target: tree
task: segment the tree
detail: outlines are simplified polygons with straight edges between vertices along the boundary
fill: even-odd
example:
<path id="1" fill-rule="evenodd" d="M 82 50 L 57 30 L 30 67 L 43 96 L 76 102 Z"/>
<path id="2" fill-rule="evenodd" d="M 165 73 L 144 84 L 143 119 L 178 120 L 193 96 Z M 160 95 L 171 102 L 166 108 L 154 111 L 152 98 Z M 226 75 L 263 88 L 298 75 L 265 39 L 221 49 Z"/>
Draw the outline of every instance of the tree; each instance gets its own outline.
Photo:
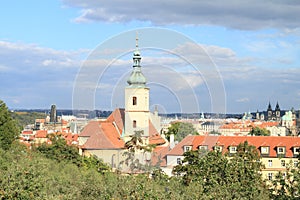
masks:
<path id="1" fill-rule="evenodd" d="M 49 158 L 55 160 L 59 162 L 71 162 L 79 166 L 83 163 L 81 161 L 82 159 L 80 155 L 79 155 L 77 147 L 76 147 L 72 145 L 67 145 L 66 140 L 62 137 L 55 135 L 50 136 L 50 137 L 52 144 L 48 144 L 44 143 L 37 147 L 36 150 L 41 153 L 47 158 Z"/>
<path id="2" fill-rule="evenodd" d="M 237 152 L 234 156 L 230 158 L 217 151 L 212 151 L 205 153 L 198 151 L 189 151 L 184 153 L 185 157 L 182 164 L 179 165 L 174 168 L 173 173 L 181 176 L 184 184 L 185 185 L 195 184 L 195 182 L 203 188 L 203 196 L 207 196 L 210 199 L 268 199 L 268 191 L 260 174 L 261 164 L 257 161 L 258 155 L 254 146 L 253 147 L 246 142 L 241 144 L 237 148 Z"/>
<path id="3" fill-rule="evenodd" d="M 264 128 L 254 127 L 252 127 L 251 132 L 250 130 L 249 135 L 260 136 L 270 136 L 270 131 Z"/>
<path id="4" fill-rule="evenodd" d="M 276 174 L 275 178 L 272 182 L 272 184 L 270 188 L 270 194 L 272 198 L 272 199 L 276 200 L 287 199 L 285 200 L 294 199 L 299 199 L 300 195 L 299 196 L 300 188 L 300 184 L 299 186 L 300 178 L 300 173 L 299 166 L 295 167 L 293 163 L 291 162 L 287 164 L 286 169 L 284 172 L 280 172 Z"/>
<path id="5" fill-rule="evenodd" d="M 196 130 L 192 124 L 191 123 L 181 122 L 174 122 L 176 123 L 172 123 L 170 127 L 168 128 L 168 132 L 166 134 L 167 139 L 169 139 L 171 134 L 173 134 L 176 141 L 180 141 L 188 135 L 196 135 L 198 134 Z"/>
<path id="6" fill-rule="evenodd" d="M 0 147 L 4 149 L 4 150 L 8 150 L 13 142 L 18 139 L 19 131 L 20 131 L 16 124 L 16 123 L 12 118 L 5 103 L 4 102 L 0 100 Z"/>
<path id="7" fill-rule="evenodd" d="M 125 151 L 122 155 L 126 157 L 126 159 L 120 163 L 121 164 L 125 163 L 124 164 L 129 167 L 130 171 L 132 172 L 145 171 L 143 172 L 148 171 L 152 168 L 151 163 L 147 163 L 147 161 L 144 162 L 139 159 L 146 160 L 144 159 L 145 153 L 146 153 L 150 154 L 155 146 L 155 145 L 144 144 L 144 142 L 142 138 L 142 135 L 143 131 L 135 131 L 130 140 L 125 143 L 125 147 L 129 151 Z"/>

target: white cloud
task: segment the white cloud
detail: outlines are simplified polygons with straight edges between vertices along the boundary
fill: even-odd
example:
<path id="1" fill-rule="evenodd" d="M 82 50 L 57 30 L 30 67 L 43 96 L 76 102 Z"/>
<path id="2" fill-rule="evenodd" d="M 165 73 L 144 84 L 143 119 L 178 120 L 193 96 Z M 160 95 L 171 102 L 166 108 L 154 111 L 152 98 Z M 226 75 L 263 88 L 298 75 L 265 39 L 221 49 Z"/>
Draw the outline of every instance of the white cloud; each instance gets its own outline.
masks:
<path id="1" fill-rule="evenodd" d="M 8 66 L 2 65 L 0 63 L 0 72 L 5 72 L 10 70 L 9 67 L 6 67 Z"/>
<path id="2" fill-rule="evenodd" d="M 75 0 L 64 0 L 64 5 L 82 8 L 81 15 L 74 20 L 80 23 L 95 21 L 116 22 L 127 22 L 136 20 L 149 22 L 162 25 L 168 24 L 193 25 L 217 25 L 231 28 L 252 30 L 264 28 L 278 28 L 286 30 L 299 28 L 300 14 L 300 3 L 297 1 L 273 1 L 269 0 L 265 1 L 256 0 L 243 2 L 232 0 L 224 2 L 220 0 L 212 1 L 198 1 L 186 0 L 188 1 L 170 0 L 163 1 L 156 0 L 143 2 L 136 0 L 125 1 L 123 0 L 110 1 L 100 0 L 95 1 Z"/>
<path id="3" fill-rule="evenodd" d="M 208 80 L 211 85 L 217 76 L 213 73 L 206 73 L 200 70 L 201 73 L 190 66 L 186 61 L 175 55 L 186 55 L 204 65 L 211 59 L 215 62 L 225 85 L 225 89 L 228 96 L 228 104 L 232 105 L 236 102 L 244 102 L 245 107 L 229 106 L 229 111 L 243 111 L 252 108 L 257 109 L 257 104 L 265 105 L 269 99 L 279 100 L 284 105 L 299 107 L 299 83 L 300 69 L 296 67 L 292 68 L 282 68 L 274 69 L 254 66 L 251 64 L 253 58 L 246 58 L 238 57 L 235 51 L 229 48 L 209 45 L 202 45 L 203 49 L 199 53 L 199 49 L 191 44 L 186 44 L 174 49 L 175 54 L 167 55 L 166 52 L 142 53 L 142 69 L 151 87 L 154 87 L 154 99 L 168 103 L 172 101 L 171 105 L 175 105 L 170 94 L 169 97 L 161 92 L 168 91 L 180 98 L 179 103 L 189 102 L 189 98 L 200 99 L 201 103 L 201 110 L 209 111 L 209 91 L 212 87 L 205 89 Z M 0 56 L 0 71 L 5 73 L 0 73 L 0 87 L 1 95 L 14 97 L 5 99 L 11 107 L 48 107 L 51 103 L 55 102 L 62 107 L 70 107 L 72 99 L 72 87 L 81 62 L 90 67 L 80 75 L 85 76 L 87 82 L 79 82 L 86 87 L 98 90 L 100 95 L 99 100 L 111 103 L 116 95 L 121 95 L 127 79 L 132 69 L 132 62 L 131 55 L 126 55 L 115 60 L 109 57 L 109 52 L 120 51 L 116 49 L 111 50 L 107 49 L 107 56 L 98 57 L 82 62 L 81 58 L 88 50 L 68 51 L 60 51 L 53 49 L 45 48 L 30 44 L 24 44 L 5 42 L 0 42 L 0 53 L 4 56 Z M 99 74 L 104 67 L 108 67 L 104 74 Z M 122 96 L 117 104 L 121 105 L 123 98 Z M 208 67 L 202 70 L 212 70 Z"/>
<path id="4" fill-rule="evenodd" d="M 244 98 L 236 99 L 236 103 L 237 102 L 241 103 L 248 102 L 251 100 L 249 98 L 245 97 Z"/>

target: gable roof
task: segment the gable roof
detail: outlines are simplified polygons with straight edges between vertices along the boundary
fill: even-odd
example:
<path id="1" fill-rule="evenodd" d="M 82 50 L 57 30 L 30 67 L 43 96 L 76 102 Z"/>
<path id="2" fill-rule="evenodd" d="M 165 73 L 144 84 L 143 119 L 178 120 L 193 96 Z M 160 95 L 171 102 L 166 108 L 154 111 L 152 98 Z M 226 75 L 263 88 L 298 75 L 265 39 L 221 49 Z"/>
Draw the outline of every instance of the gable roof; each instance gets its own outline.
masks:
<path id="1" fill-rule="evenodd" d="M 236 146 L 241 143 L 247 141 L 249 145 L 254 145 L 258 151 L 261 146 L 269 146 L 270 148 L 269 157 L 277 157 L 277 147 L 286 147 L 286 152 L 285 157 L 293 157 L 293 147 L 300 147 L 300 137 L 282 136 L 198 136 L 191 135 L 186 137 L 177 145 L 170 151 L 169 150 L 168 155 L 183 155 L 184 152 L 183 147 L 186 146 L 192 146 L 192 150 L 197 150 L 199 146 L 203 145 L 207 145 L 209 150 L 212 150 L 215 145 L 223 146 L 223 153 L 227 151 L 229 146 Z"/>
<path id="2" fill-rule="evenodd" d="M 165 157 L 168 152 L 170 147 L 169 148 L 169 144 L 168 146 L 157 146 L 153 151 L 151 157 L 151 163 L 153 166 L 157 165 L 161 166 L 165 166 L 167 165 Z"/>
<path id="3" fill-rule="evenodd" d="M 99 125 L 100 125 L 99 121 L 90 121 L 84 128 L 82 132 L 79 135 L 79 137 L 89 137 L 97 133 Z"/>
<path id="4" fill-rule="evenodd" d="M 157 145 L 166 143 L 166 142 L 160 135 L 155 128 L 151 121 L 149 119 L 149 144 L 155 144 Z"/>
<path id="5" fill-rule="evenodd" d="M 122 141 L 120 137 L 115 137 L 117 132 L 112 124 L 108 122 L 109 123 L 103 122 L 105 123 L 101 123 L 95 127 L 93 133 L 82 147 L 84 149 L 116 149 L 123 148 L 124 146 L 124 144 L 123 139 Z"/>
<path id="6" fill-rule="evenodd" d="M 123 109 L 115 109 L 105 121 L 90 121 L 80 134 L 79 137 L 89 137 L 85 144 L 83 145 L 82 149 L 115 149 L 124 148 L 124 142 L 121 137 L 122 131 L 124 130 L 124 126 L 125 110 Z M 162 138 L 155 128 L 151 121 L 149 119 L 149 144 L 153 144 L 158 145 L 166 143 L 165 139 Z"/>
<path id="7" fill-rule="evenodd" d="M 122 131 L 124 129 L 125 117 L 125 109 L 119 108 L 118 108 L 114 110 L 109 116 L 106 120 L 108 122 L 115 122 L 118 128 Z"/>
<path id="8" fill-rule="evenodd" d="M 104 121 L 90 121 L 88 124 L 80 134 L 79 137 L 89 137 L 85 144 L 84 144 L 82 148 L 85 149 L 117 149 L 124 148 L 124 142 L 121 138 L 121 133 L 124 126 L 124 109 L 117 109 Z"/>

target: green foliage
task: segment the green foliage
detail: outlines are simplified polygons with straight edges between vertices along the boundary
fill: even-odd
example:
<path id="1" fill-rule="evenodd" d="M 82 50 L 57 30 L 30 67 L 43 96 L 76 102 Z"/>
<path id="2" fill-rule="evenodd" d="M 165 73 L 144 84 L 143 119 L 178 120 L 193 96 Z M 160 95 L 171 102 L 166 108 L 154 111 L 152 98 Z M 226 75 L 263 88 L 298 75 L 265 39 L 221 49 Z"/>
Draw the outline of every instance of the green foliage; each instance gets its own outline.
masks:
<path id="1" fill-rule="evenodd" d="M 121 165 L 125 164 L 128 168 L 131 173 L 138 173 L 136 172 L 142 173 L 140 172 L 148 173 L 155 167 L 153 166 L 152 166 L 150 162 L 146 161 L 144 157 L 145 157 L 147 153 L 151 154 L 153 147 L 154 149 L 155 145 L 149 145 L 144 144 L 142 137 L 142 131 L 135 131 L 130 140 L 125 143 L 125 147 L 128 149 L 122 154 L 125 158 L 125 160 L 120 162 Z M 123 169 L 124 171 L 124 166 Z"/>
<path id="2" fill-rule="evenodd" d="M 35 150 L 40 153 L 45 157 L 56 161 L 60 163 L 61 162 L 65 162 L 74 164 L 79 167 L 82 167 L 88 169 L 94 169 L 99 172 L 103 173 L 109 171 L 110 171 L 110 167 L 101 160 L 96 157 L 97 156 L 84 157 L 80 156 L 78 152 L 78 148 L 77 147 L 72 145 L 68 145 L 65 140 L 61 137 L 60 136 L 52 135 L 50 137 L 52 144 L 48 144 L 44 143 L 37 147 L 36 148 Z"/>
<path id="3" fill-rule="evenodd" d="M 272 199 L 276 200 L 287 199 L 285 200 L 299 199 L 300 185 L 299 186 L 300 178 L 300 173 L 299 168 L 297 168 L 293 167 L 293 163 L 291 162 L 286 166 L 286 170 L 283 174 L 283 172 L 279 172 L 275 177 L 271 184 L 270 190 L 270 194 L 272 198 Z"/>
<path id="4" fill-rule="evenodd" d="M 203 197 L 205 194 L 208 199 L 268 199 L 268 195 L 267 190 L 259 172 L 262 167 L 260 163 L 256 162 L 258 157 L 255 147 L 249 146 L 247 142 L 238 145 L 238 152 L 230 159 L 219 152 L 215 151 L 211 151 L 205 154 L 203 152 L 195 151 L 189 151 L 184 154 L 185 157 L 182 164 L 175 167 L 173 171 L 175 175 L 178 175 L 182 177 L 183 184 L 190 186 L 190 184 L 199 184 L 203 190 Z"/>
<path id="5" fill-rule="evenodd" d="M 47 158 L 49 158 L 55 160 L 59 162 L 70 162 L 75 164 L 79 166 L 81 165 L 81 157 L 78 153 L 78 151 L 77 147 L 71 145 L 67 145 L 66 141 L 62 137 L 53 135 L 51 139 L 52 144 L 50 144 L 44 143 L 37 147 L 36 150 L 41 153 Z"/>
<path id="6" fill-rule="evenodd" d="M 20 131 L 17 126 L 16 123 L 12 118 L 5 103 L 4 102 L 0 100 L 0 148 L 3 148 L 4 150 L 8 150 L 13 142 L 17 139 Z"/>
<path id="7" fill-rule="evenodd" d="M 214 130 L 212 131 L 208 134 L 215 135 L 221 135 L 221 133 L 217 131 Z"/>
<path id="8" fill-rule="evenodd" d="M 287 167 L 287 177 L 280 174 L 277 177 L 272 183 L 274 187 L 270 189 L 266 189 L 264 181 L 262 181 L 259 171 L 263 166 L 256 161 L 259 156 L 255 148 L 246 142 L 239 145 L 236 153 L 229 158 L 227 156 L 215 151 L 206 152 L 190 151 L 185 153 L 185 164 L 177 166 L 173 172 L 179 176 L 170 177 L 166 176 L 162 170 L 153 170 L 151 178 L 148 174 L 130 175 L 123 175 L 111 172 L 105 168 L 101 160 L 94 157 L 79 157 L 81 164 L 74 162 L 74 156 L 56 157 L 57 153 L 49 145 L 47 150 L 39 151 L 32 151 L 15 141 L 8 150 L 0 149 L 0 199 L 48 199 L 52 200 L 61 199 L 89 199 L 93 200 L 102 199 L 179 199 L 177 200 L 193 199 L 298 199 L 300 176 L 299 168 Z M 65 143 L 57 139 L 53 145 L 61 151 L 64 149 L 72 155 L 74 151 L 69 151 Z"/>
<path id="9" fill-rule="evenodd" d="M 172 123 L 170 127 L 168 128 L 168 132 L 166 134 L 167 139 L 169 139 L 171 134 L 174 134 L 174 137 L 175 141 L 179 141 L 179 142 L 188 135 L 198 135 L 197 131 L 196 130 L 191 123 L 181 122 L 174 122 L 176 123 Z"/>
<path id="10" fill-rule="evenodd" d="M 260 136 L 270 136 L 270 131 L 264 128 L 254 127 L 253 127 L 249 133 L 249 135 Z"/>
<path id="11" fill-rule="evenodd" d="M 35 121 L 35 119 L 44 119 L 46 117 L 45 114 L 46 113 L 36 112 L 12 112 L 11 114 L 13 119 L 15 119 L 19 126 L 23 128 L 27 125 L 29 124 L 33 124 Z"/>

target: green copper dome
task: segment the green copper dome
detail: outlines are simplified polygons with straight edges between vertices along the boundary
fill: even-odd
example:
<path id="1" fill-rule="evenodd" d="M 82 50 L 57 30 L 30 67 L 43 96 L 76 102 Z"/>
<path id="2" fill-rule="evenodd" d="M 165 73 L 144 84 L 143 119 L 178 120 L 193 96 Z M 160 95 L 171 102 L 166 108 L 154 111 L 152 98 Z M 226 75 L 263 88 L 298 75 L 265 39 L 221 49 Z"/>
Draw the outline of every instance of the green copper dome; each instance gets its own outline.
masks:
<path id="1" fill-rule="evenodd" d="M 141 70 L 141 64 L 140 66 L 141 57 L 140 53 L 138 49 L 138 45 L 136 43 L 136 49 L 133 54 L 133 71 L 132 71 L 130 76 L 127 81 L 127 82 L 129 85 L 129 87 L 145 87 L 146 81 L 146 79 Z"/>

